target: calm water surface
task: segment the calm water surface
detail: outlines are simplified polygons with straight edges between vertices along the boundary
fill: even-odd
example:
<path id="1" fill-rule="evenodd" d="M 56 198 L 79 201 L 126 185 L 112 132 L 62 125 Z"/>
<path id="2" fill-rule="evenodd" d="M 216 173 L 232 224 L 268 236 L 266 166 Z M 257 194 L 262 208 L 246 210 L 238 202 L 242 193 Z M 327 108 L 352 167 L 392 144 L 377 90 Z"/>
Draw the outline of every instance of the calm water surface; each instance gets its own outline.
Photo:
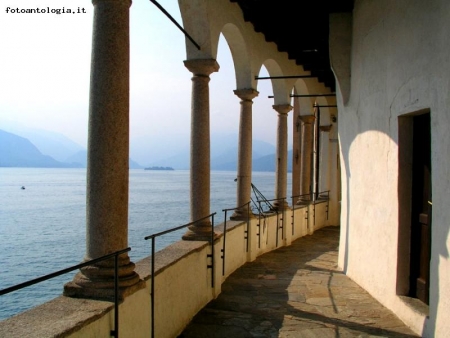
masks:
<path id="1" fill-rule="evenodd" d="M 86 180 L 86 169 L 0 168 L 0 220 L 1 256 L 0 289 L 4 288 L 80 263 L 85 252 Z M 150 243 L 144 240 L 145 236 L 189 222 L 189 171 L 156 171 L 130 170 L 129 217 L 129 245 L 133 250 L 128 254 L 135 262 L 149 255 L 150 251 Z M 0 296 L 0 320 L 61 295 L 63 284 L 71 280 L 74 272 L 4 296 Z M 235 172 L 213 172 L 211 174 L 211 212 L 216 212 L 215 225 L 223 221 L 222 209 L 235 207 L 236 193 Z M 274 198 L 275 180 L 275 173 L 253 173 L 253 182 L 268 200 Z M 157 239 L 158 250 L 179 239 L 185 230 L 170 234 Z"/>

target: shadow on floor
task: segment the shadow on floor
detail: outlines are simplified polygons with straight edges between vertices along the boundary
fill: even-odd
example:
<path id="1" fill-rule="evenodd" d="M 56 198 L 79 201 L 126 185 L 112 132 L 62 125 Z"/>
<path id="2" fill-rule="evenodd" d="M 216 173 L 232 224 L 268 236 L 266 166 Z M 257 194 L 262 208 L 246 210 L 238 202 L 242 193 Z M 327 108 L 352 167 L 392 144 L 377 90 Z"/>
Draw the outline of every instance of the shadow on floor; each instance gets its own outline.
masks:
<path id="1" fill-rule="evenodd" d="M 392 313 L 375 300 L 366 292 L 337 269 L 337 256 L 339 240 L 339 227 L 328 227 L 316 231 L 314 235 L 301 238 L 288 247 L 284 247 L 259 257 L 253 262 L 246 264 L 230 276 L 222 286 L 222 293 L 197 314 L 179 338 L 204 337 L 212 338 L 281 337 L 358 337 L 372 336 L 393 337 L 417 337 Z"/>

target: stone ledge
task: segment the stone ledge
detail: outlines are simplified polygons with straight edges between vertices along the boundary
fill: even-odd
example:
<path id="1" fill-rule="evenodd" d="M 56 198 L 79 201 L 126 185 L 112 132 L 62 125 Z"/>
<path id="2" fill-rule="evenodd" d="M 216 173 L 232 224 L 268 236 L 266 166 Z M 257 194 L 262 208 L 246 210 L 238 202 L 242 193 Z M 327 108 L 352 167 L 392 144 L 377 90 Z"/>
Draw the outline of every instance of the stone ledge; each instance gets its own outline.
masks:
<path id="1" fill-rule="evenodd" d="M 0 323 L 0 337 L 7 337 L 11 338 L 15 337 L 20 338 L 32 336 L 39 337 L 65 337 L 75 332 L 102 317 L 114 308 L 114 303 L 103 301 L 84 299 L 78 299 L 61 296 L 41 305 L 5 320 Z"/>
<path id="2" fill-rule="evenodd" d="M 308 207 L 309 203 L 303 203 L 299 204 L 295 204 L 293 207 L 293 210 L 301 209 L 306 208 Z"/>
<path id="3" fill-rule="evenodd" d="M 179 261 L 193 252 L 197 252 L 210 245 L 210 243 L 206 241 L 192 241 L 180 240 L 155 253 L 155 276 L 156 276 Z M 149 256 L 136 263 L 136 267 L 135 271 L 139 274 L 140 278 L 146 281 L 151 278 L 151 256 Z M 214 227 L 214 229 L 216 236 L 214 240 L 215 244 L 223 235 L 224 229 L 224 224 L 220 223 Z M 237 221 L 227 220 L 227 232 L 232 230 L 246 222 L 247 221 Z"/>
<path id="4" fill-rule="evenodd" d="M 105 316 L 114 309 L 114 303 L 107 301 L 59 296 L 57 298 L 0 322 L 0 337 L 19 338 L 30 336 L 43 337 L 67 337 Z M 200 241 L 186 241 L 180 240 L 155 253 L 155 276 L 159 274 L 182 259 L 193 253 L 200 251 L 206 246 L 210 246 L 210 242 Z M 135 270 L 139 275 L 141 282 L 151 279 L 151 255 L 137 262 Z M 232 230 L 246 222 L 238 221 L 227 221 L 227 232 Z M 223 224 L 218 224 L 214 229 L 217 235 L 216 241 L 223 237 Z"/>
<path id="5" fill-rule="evenodd" d="M 312 204 L 313 204 L 315 205 L 329 202 L 329 200 L 327 199 L 317 199 L 319 200 L 315 200 Z"/>

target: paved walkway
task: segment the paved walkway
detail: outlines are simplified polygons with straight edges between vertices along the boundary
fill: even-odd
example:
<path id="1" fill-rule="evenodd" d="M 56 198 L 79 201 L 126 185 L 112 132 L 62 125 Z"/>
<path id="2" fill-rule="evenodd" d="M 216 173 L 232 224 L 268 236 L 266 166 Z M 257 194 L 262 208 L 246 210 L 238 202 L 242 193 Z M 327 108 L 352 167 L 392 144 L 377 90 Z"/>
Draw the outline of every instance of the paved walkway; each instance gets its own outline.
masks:
<path id="1" fill-rule="evenodd" d="M 354 282 L 337 269 L 339 227 L 328 227 L 317 231 L 314 235 L 300 238 L 289 247 L 285 247 L 264 255 L 253 262 L 243 266 L 230 276 L 223 285 L 221 295 L 206 306 L 192 321 L 179 338 L 199 338 L 294 337 L 417 337 L 390 311 L 385 308 Z"/>

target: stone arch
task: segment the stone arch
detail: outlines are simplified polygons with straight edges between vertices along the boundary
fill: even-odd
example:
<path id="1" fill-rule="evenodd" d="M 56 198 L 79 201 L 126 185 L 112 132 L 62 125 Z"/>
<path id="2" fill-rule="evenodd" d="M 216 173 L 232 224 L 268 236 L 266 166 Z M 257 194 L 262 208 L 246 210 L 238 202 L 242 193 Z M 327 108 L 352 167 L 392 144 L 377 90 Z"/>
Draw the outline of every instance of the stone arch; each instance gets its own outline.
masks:
<path id="1" fill-rule="evenodd" d="M 290 89 L 287 85 L 285 80 L 278 79 L 274 81 L 272 78 L 271 82 L 273 90 L 274 100 L 274 105 L 290 104 Z M 259 68 L 260 71 L 263 65 L 264 65 L 269 73 L 270 77 L 283 76 L 284 74 L 279 64 L 274 60 L 272 59 L 268 59 L 263 62 Z"/>
<path id="2" fill-rule="evenodd" d="M 330 88 L 326 87 L 323 83 L 319 82 L 317 78 L 301 78 L 296 80 L 293 86 L 294 92 L 297 94 L 306 94 L 310 95 L 319 94 L 331 94 Z M 300 115 L 310 115 L 313 111 L 313 107 L 316 102 L 320 105 L 336 105 L 336 100 L 335 96 L 316 96 L 318 97 L 311 96 L 313 97 L 297 98 L 300 108 Z M 331 110 L 327 109 L 328 113 Z"/>
<path id="3" fill-rule="evenodd" d="M 208 0 L 178 0 L 184 28 L 201 48 L 200 50 L 190 41 L 186 38 L 186 60 L 197 59 L 216 59 L 218 35 L 215 42 L 211 31 L 211 27 L 208 18 Z"/>
<path id="4" fill-rule="evenodd" d="M 295 97 L 294 96 L 293 101 L 297 101 L 298 106 L 300 111 L 300 115 L 311 115 L 313 112 L 314 98 L 305 98 Z M 308 86 L 307 82 L 303 79 L 298 79 L 294 84 L 293 88 L 294 94 L 312 94 L 312 91 L 310 90 L 311 86 Z"/>
<path id="5" fill-rule="evenodd" d="M 331 124 L 331 112 L 336 110 L 334 109 L 336 108 L 332 108 L 326 107 L 328 108 L 321 108 L 320 110 L 321 114 L 321 118 L 320 125 L 322 126 L 326 126 Z M 316 103 L 320 106 L 326 106 L 335 105 L 336 101 L 334 97 L 317 97 L 316 99 Z"/>
<path id="6" fill-rule="evenodd" d="M 241 89 L 252 88 L 253 82 L 251 69 L 249 57 L 248 48 L 243 36 L 240 31 L 238 27 L 231 23 L 226 23 L 222 29 L 222 33 L 230 49 L 233 60 L 235 70 L 236 82 L 236 89 Z M 216 46 L 216 52 L 217 50 L 217 44 Z"/>

